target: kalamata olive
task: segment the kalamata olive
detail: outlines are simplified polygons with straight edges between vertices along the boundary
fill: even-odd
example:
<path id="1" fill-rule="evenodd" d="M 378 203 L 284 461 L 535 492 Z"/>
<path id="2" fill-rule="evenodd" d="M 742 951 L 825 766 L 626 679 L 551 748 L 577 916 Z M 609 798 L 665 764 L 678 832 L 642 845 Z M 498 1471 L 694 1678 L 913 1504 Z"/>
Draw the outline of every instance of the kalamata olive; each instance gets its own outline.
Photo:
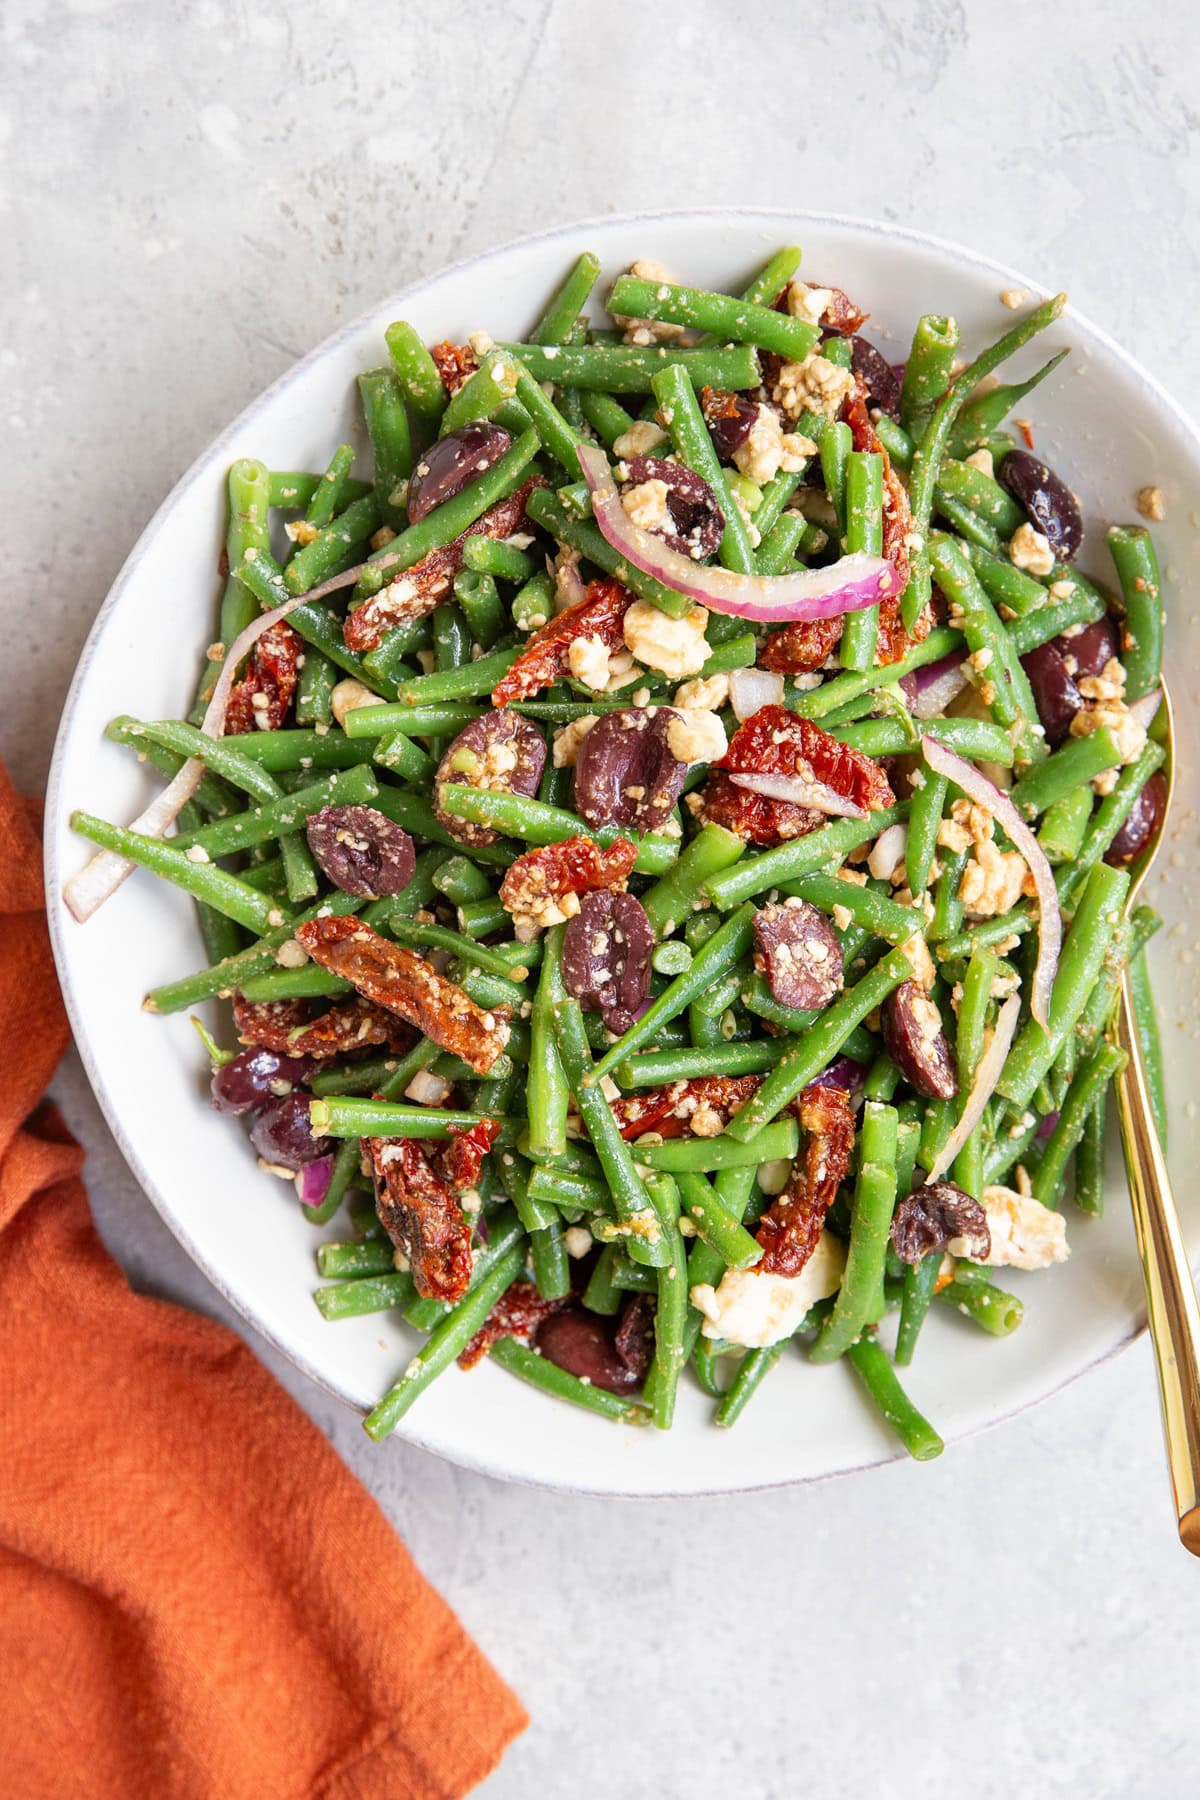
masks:
<path id="1" fill-rule="evenodd" d="M 1026 510 L 1035 528 L 1047 538 L 1054 553 L 1061 561 L 1070 561 L 1079 549 L 1083 533 L 1082 520 L 1078 503 L 1063 481 L 1043 462 L 1026 450 L 1012 448 L 1004 457 L 998 469 L 998 479 Z"/>
<path id="2" fill-rule="evenodd" d="M 659 481 L 665 488 L 666 518 L 657 523 L 644 525 L 679 552 L 699 561 L 717 551 L 724 533 L 725 518 L 712 489 L 703 478 L 682 464 L 669 459 L 644 457 L 629 458 L 625 465 L 627 474 L 622 491 Z M 634 523 L 645 523 L 636 517 Z"/>
<path id="3" fill-rule="evenodd" d="M 306 828 L 307 841 L 315 859 L 329 880 L 342 891 L 369 899 L 400 894 L 411 879 L 415 868 L 415 847 L 408 833 L 380 812 L 366 805 L 327 806 L 309 817 Z"/>
<path id="4" fill-rule="evenodd" d="M 1054 646 L 1064 658 L 1069 673 L 1076 678 L 1100 675 L 1109 661 L 1121 655 L 1116 627 L 1107 616 L 1052 640 Z"/>
<path id="5" fill-rule="evenodd" d="M 642 903 L 631 894 L 599 889 L 582 897 L 579 912 L 568 921 L 563 937 L 562 960 L 563 980 L 568 992 L 579 1000 L 585 1010 L 601 1012 L 607 1028 L 620 1034 L 629 1029 L 648 994 L 654 934 Z"/>
<path id="6" fill-rule="evenodd" d="M 950 1099 L 958 1092 L 958 1086 L 953 1062 L 937 1006 L 915 980 L 904 982 L 889 995 L 882 1009 L 883 1036 L 887 1050 L 904 1077 L 917 1092 L 928 1098 Z"/>
<path id="7" fill-rule="evenodd" d="M 842 987 L 842 952 L 832 926 L 815 906 L 801 899 L 790 898 L 780 904 L 767 904 L 758 911 L 754 920 L 756 963 L 765 974 L 773 996 L 780 1004 L 805 1010 L 821 1010 Z"/>
<path id="8" fill-rule="evenodd" d="M 623 1395 L 639 1387 L 640 1378 L 616 1351 L 614 1330 L 609 1322 L 583 1310 L 567 1309 L 544 1320 L 536 1333 L 536 1347 L 549 1362 L 607 1391 Z"/>
<path id="9" fill-rule="evenodd" d="M 410 478 L 407 493 L 407 510 L 410 524 L 415 524 L 429 513 L 464 490 L 468 485 L 500 459 L 512 444 L 511 436 L 506 430 L 488 421 L 475 421 L 436 441 L 423 453 Z"/>
<path id="10" fill-rule="evenodd" d="M 687 765 L 672 754 L 667 741 L 672 712 L 662 708 L 630 708 L 603 715 L 586 735 L 577 757 L 574 786 L 575 808 L 591 826 L 616 825 L 641 832 L 655 829 L 666 822 L 681 793 Z"/>
<path id="11" fill-rule="evenodd" d="M 980 1203 L 952 1182 L 943 1180 L 918 1187 L 900 1201 L 893 1218 L 891 1233 L 892 1243 L 901 1261 L 916 1265 L 932 1252 L 945 1251 L 951 1242 L 963 1239 L 963 1248 L 958 1253 L 982 1260 L 990 1254 L 991 1240 L 986 1214 Z"/>
<path id="12" fill-rule="evenodd" d="M 731 463 L 735 453 L 746 441 L 758 415 L 758 404 L 742 393 L 706 387 L 702 390 L 702 411 L 718 456 L 723 463 Z"/>
<path id="13" fill-rule="evenodd" d="M 506 709 L 494 709 L 473 720 L 455 737 L 440 761 L 435 780 L 435 797 L 442 783 L 464 784 L 483 789 L 532 796 L 536 794 L 546 759 L 546 746 L 540 731 L 530 722 Z M 444 813 L 435 798 L 435 814 L 442 825 L 461 843 L 479 846 L 493 844 L 501 834 L 491 828 Z"/>
<path id="14" fill-rule="evenodd" d="M 1105 856 L 1106 863 L 1120 867 L 1132 863 L 1143 853 L 1159 829 L 1166 808 L 1167 784 L 1163 773 L 1157 772 L 1152 774 L 1138 795 L 1126 820 L 1114 838 Z"/>
<path id="15" fill-rule="evenodd" d="M 1029 681 L 1047 742 L 1053 749 L 1069 734 L 1072 719 L 1083 707 L 1083 698 L 1056 641 L 1037 646 L 1020 659 Z"/>
<path id="16" fill-rule="evenodd" d="M 290 1057 L 263 1047 L 253 1047 L 245 1050 L 214 1071 L 211 1082 L 211 1104 L 219 1113 L 240 1114 L 257 1109 L 276 1099 L 287 1095 L 307 1078 L 312 1066 L 306 1059 Z"/>
<path id="17" fill-rule="evenodd" d="M 900 411 L 901 384 L 892 366 L 877 348 L 859 335 L 850 338 L 852 369 L 865 383 L 869 407 L 880 411 L 899 423 Z"/>
<path id="18" fill-rule="evenodd" d="M 328 1138 L 312 1136 L 309 1126 L 309 1095 L 295 1091 L 288 1096 L 271 1101 L 258 1112 L 250 1131 L 251 1142 L 264 1160 L 295 1171 L 330 1152 L 334 1147 Z"/>
<path id="19" fill-rule="evenodd" d="M 632 1297 L 622 1313 L 614 1338 L 614 1347 L 620 1360 L 630 1371 L 638 1382 L 644 1380 L 653 1358 L 655 1306 L 647 1294 L 637 1294 Z"/>

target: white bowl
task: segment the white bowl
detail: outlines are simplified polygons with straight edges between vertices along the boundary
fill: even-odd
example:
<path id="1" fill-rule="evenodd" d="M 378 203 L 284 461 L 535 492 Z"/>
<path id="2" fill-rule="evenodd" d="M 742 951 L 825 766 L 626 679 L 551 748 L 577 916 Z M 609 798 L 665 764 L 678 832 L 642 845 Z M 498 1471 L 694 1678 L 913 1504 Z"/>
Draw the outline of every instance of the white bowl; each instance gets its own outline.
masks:
<path id="1" fill-rule="evenodd" d="M 396 316 L 410 318 L 427 340 L 485 329 L 498 338 L 520 338 L 578 251 L 595 250 L 609 278 L 641 254 L 691 282 L 738 287 L 779 244 L 801 243 L 812 278 L 836 281 L 872 310 L 869 333 L 899 360 L 920 311 L 955 314 L 968 347 L 982 345 L 1013 324 L 1001 291 L 1054 292 L 964 250 L 889 226 L 801 214 L 711 211 L 606 220 L 534 237 L 475 258 L 387 300 L 313 351 L 244 412 L 182 478 L 141 536 L 99 614 L 69 691 L 50 777 L 47 824 L 49 913 L 57 962 L 78 1047 L 110 1126 L 147 1195 L 218 1289 L 300 1368 L 355 1408 L 368 1408 L 409 1360 L 414 1337 L 386 1315 L 327 1325 L 312 1302 L 316 1232 L 302 1220 L 291 1189 L 258 1172 L 243 1129 L 208 1110 L 205 1059 L 186 1014 L 157 1019 L 139 1009 L 143 992 L 203 963 L 189 899 L 140 873 L 84 928 L 66 915 L 59 888 L 88 855 L 66 821 L 75 806 L 121 821 L 137 813 L 156 781 L 101 733 L 114 713 L 176 717 L 190 703 L 201 650 L 213 633 L 226 465 L 244 455 L 280 468 L 319 468 L 353 426 L 354 376 L 385 360 L 383 329 Z M 471 1469 L 565 1489 L 632 1495 L 719 1493 L 810 1479 L 884 1462 L 900 1454 L 844 1368 L 818 1369 L 789 1354 L 731 1433 L 710 1425 L 711 1404 L 686 1380 L 672 1432 L 620 1428 L 544 1397 L 495 1367 L 446 1374 L 400 1426 L 409 1439 Z M 1169 512 L 1156 534 L 1167 572 L 1168 670 L 1198 666 L 1199 625 L 1170 578 L 1195 555 L 1200 446 L 1196 430 L 1156 383 L 1098 329 L 1070 311 L 1012 366 L 1023 373 L 1066 344 L 1070 360 L 1022 409 L 1034 422 L 1037 446 L 1080 493 L 1088 528 L 1083 566 L 1109 579 L 1102 528 L 1132 515 L 1136 489 L 1157 481 Z M 1141 1285 L 1122 1177 L 1113 1157 L 1105 1219 L 1068 1218 L 1071 1262 L 1052 1271 L 1010 1281 L 1028 1306 L 1022 1329 L 997 1342 L 957 1319 L 935 1312 L 906 1385 L 948 1441 L 1033 1404 L 1126 1343 L 1142 1324 Z M 1173 841 L 1150 893 L 1169 926 L 1152 947 L 1172 1075 L 1171 1157 L 1190 1245 L 1200 1245 L 1200 1193 L 1188 1177 L 1200 1163 L 1200 1132 L 1185 1103 L 1197 1012 L 1195 812 L 1198 787 L 1195 716 L 1183 673 L 1176 682 L 1180 774 Z M 1070 269 L 1050 269 L 1055 289 L 1069 282 Z"/>

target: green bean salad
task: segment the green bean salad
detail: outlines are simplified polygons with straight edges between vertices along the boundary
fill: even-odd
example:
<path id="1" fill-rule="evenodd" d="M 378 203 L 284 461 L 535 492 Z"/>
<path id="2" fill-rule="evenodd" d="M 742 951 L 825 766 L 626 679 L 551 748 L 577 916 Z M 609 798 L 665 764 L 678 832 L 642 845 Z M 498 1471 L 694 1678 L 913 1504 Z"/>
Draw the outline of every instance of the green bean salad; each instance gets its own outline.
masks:
<path id="1" fill-rule="evenodd" d="M 635 262 L 597 303 L 598 260 L 581 254 L 522 343 L 427 344 L 404 320 L 386 329 L 387 363 L 357 381 L 371 464 L 342 443 L 321 472 L 232 465 L 218 627 L 186 718 L 114 718 L 107 734 L 162 772 L 165 788 L 128 828 L 77 812 L 71 823 L 99 852 L 65 892 L 83 921 L 139 866 L 195 896 L 206 964 L 145 998 L 158 1014 L 229 1000 L 236 1051 L 197 1022 L 217 1111 L 245 1116 L 261 1169 L 288 1182 L 307 1221 L 343 1228 L 317 1248 L 315 1303 L 328 1321 L 395 1311 L 425 1336 L 365 1423 L 382 1440 L 450 1363 L 493 1363 L 605 1419 L 669 1428 L 686 1371 L 730 1427 L 784 1355 L 848 1363 L 909 1454 L 936 1456 L 942 1441 L 901 1387 L 931 1307 L 1000 1338 L 1023 1319 L 1003 1271 L 1047 1269 L 1068 1257 L 1067 1212 L 1100 1213 L 1107 1093 L 1124 1060 L 1112 1034 L 1118 979 L 1129 965 L 1163 1132 L 1161 1064 L 1143 949 L 1160 922 L 1129 890 L 1165 813 L 1160 578 L 1150 534 L 1137 524 L 1107 531 L 1114 591 L 1082 573 L 1080 505 L 1010 416 L 1067 352 L 1013 382 L 997 372 L 1061 315 L 1063 295 L 1032 306 L 973 356 L 952 317 L 922 315 L 900 367 L 864 332 L 869 316 L 842 288 L 799 279 L 800 250 L 782 248 L 739 293 L 688 287 L 650 261 Z"/>

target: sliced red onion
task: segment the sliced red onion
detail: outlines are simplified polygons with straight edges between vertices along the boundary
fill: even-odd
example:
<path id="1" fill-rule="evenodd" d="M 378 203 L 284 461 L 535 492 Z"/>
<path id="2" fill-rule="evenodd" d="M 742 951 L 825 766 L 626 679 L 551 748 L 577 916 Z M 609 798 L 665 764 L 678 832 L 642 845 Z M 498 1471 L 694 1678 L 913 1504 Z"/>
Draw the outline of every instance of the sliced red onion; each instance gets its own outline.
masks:
<path id="1" fill-rule="evenodd" d="M 864 818 L 868 816 L 866 811 L 825 784 L 790 776 L 756 773 L 750 774 L 732 773 L 730 779 L 736 785 L 771 800 L 788 802 L 837 817 Z"/>
<path id="2" fill-rule="evenodd" d="M 839 1056 L 807 1085 L 811 1088 L 820 1087 L 839 1088 L 851 1095 L 858 1093 L 864 1087 L 869 1070 L 867 1066 L 847 1056 Z"/>
<path id="3" fill-rule="evenodd" d="M 965 666 L 965 652 L 957 651 L 914 672 L 903 680 L 912 682 L 910 692 L 910 710 L 915 718 L 924 719 L 940 716 L 968 683 L 969 678 Z"/>
<path id="4" fill-rule="evenodd" d="M 1129 704 L 1128 712 L 1144 730 L 1148 730 L 1157 714 L 1162 702 L 1162 688 L 1157 688 Z"/>
<path id="5" fill-rule="evenodd" d="M 780 674 L 754 668 L 740 668 L 731 672 L 729 678 L 731 701 L 734 713 L 739 722 L 743 722 L 766 705 L 782 705 L 784 700 L 784 677 Z"/>
<path id="6" fill-rule="evenodd" d="M 621 503 L 604 453 L 595 445 L 581 444 L 577 454 L 591 493 L 594 518 L 604 538 L 631 566 L 710 609 L 759 622 L 807 621 L 832 617 L 872 606 L 895 592 L 896 573 L 886 560 L 863 553 L 849 555 L 827 568 L 799 570 L 791 574 L 772 577 L 752 576 L 697 564 L 650 533 L 634 525 Z"/>
<path id="7" fill-rule="evenodd" d="M 1047 1028 L 1049 1005 L 1062 942 L 1062 919 L 1053 871 L 1033 832 L 1008 795 L 984 776 L 974 765 L 936 742 L 926 734 L 921 739 L 922 753 L 929 768 L 948 777 L 972 800 L 990 812 L 1027 863 L 1035 884 L 1039 908 L 1039 950 L 1029 999 L 1033 1017 L 1043 1028 Z"/>
<path id="8" fill-rule="evenodd" d="M 997 1085 L 1016 1031 L 1020 1013 L 1020 997 L 1013 993 L 1001 1006 L 991 1038 L 977 1068 L 975 1079 L 962 1114 L 928 1172 L 927 1183 L 936 1182 L 952 1164 L 982 1116 L 985 1107 Z"/>
<path id="9" fill-rule="evenodd" d="M 228 704 L 237 670 L 259 637 L 302 604 L 346 583 L 343 575 L 258 616 L 238 636 L 228 650 L 201 725 L 205 734 L 217 740 L 223 735 Z M 85 868 L 63 888 L 64 899 L 74 919 L 85 923 L 138 866 L 114 851 L 102 851 L 92 858 Z M 196 790 L 204 773 L 204 762 L 192 757 L 182 765 L 170 783 L 130 825 L 129 829 L 152 837 L 162 837 Z"/>
<path id="10" fill-rule="evenodd" d="M 1035 1141 L 1040 1143 L 1046 1141 L 1052 1134 L 1059 1120 L 1060 1114 L 1056 1109 L 1044 1116 L 1040 1121 L 1035 1134 Z"/>
<path id="11" fill-rule="evenodd" d="M 295 1186 L 301 1203 L 310 1207 L 320 1206 L 325 1200 L 333 1173 L 334 1156 L 330 1154 L 315 1159 L 302 1166 L 295 1176 Z"/>

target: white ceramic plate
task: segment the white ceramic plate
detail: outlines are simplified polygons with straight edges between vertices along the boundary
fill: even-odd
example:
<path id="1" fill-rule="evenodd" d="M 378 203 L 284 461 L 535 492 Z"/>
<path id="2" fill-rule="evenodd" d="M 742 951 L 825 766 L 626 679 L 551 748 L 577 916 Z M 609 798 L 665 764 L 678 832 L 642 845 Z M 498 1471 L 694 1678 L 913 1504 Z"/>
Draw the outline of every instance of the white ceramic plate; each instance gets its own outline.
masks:
<path id="1" fill-rule="evenodd" d="M 872 311 L 869 334 L 899 360 L 922 310 L 955 314 L 968 347 L 991 340 L 1012 324 L 1001 290 L 1053 291 L 963 250 L 887 226 L 799 214 L 710 211 L 602 221 L 531 238 L 460 265 L 388 300 L 316 349 L 247 409 L 185 475 L 145 530 L 101 610 L 74 679 L 60 729 L 48 794 L 47 873 L 53 943 L 76 1039 L 100 1103 L 132 1169 L 160 1212 L 221 1293 L 314 1379 L 355 1407 L 368 1408 L 410 1358 L 413 1336 L 384 1316 L 326 1325 L 313 1304 L 315 1231 L 301 1220 L 291 1188 L 258 1173 L 243 1130 L 207 1108 L 205 1058 L 185 1015 L 155 1019 L 139 1010 L 143 992 L 203 962 L 189 899 L 139 873 L 85 928 L 69 920 L 59 889 L 87 855 L 66 824 L 73 806 L 122 821 L 138 812 L 155 784 L 133 757 L 101 736 L 114 713 L 176 717 L 191 699 L 200 650 L 212 635 L 227 464 L 248 455 L 280 468 L 322 468 L 333 446 L 353 432 L 354 376 L 385 360 L 383 329 L 396 316 L 411 319 L 427 340 L 485 329 L 498 338 L 520 338 L 578 251 L 595 250 L 609 279 L 637 255 L 652 256 L 685 281 L 737 288 L 780 243 L 801 243 L 810 277 L 838 282 Z M 1180 770 L 1173 841 L 1150 896 L 1168 921 L 1152 950 L 1172 1067 L 1171 1158 L 1192 1250 L 1200 1244 L 1200 1192 L 1189 1176 L 1200 1160 L 1200 1132 L 1184 1105 L 1197 1026 L 1196 804 L 1200 764 L 1186 668 L 1198 666 L 1199 623 L 1177 581 L 1196 552 L 1192 509 L 1200 505 L 1200 438 L 1168 396 L 1103 333 L 1070 311 L 1010 371 L 1026 372 L 1063 344 L 1073 349 L 1067 365 L 1026 404 L 1039 449 L 1081 495 L 1089 534 L 1082 565 L 1107 578 L 1103 525 L 1132 516 L 1135 489 L 1156 481 L 1165 493 L 1169 518 L 1156 532 L 1167 574 L 1169 669 L 1175 669 Z M 449 1372 L 400 1427 L 411 1440 L 475 1470 L 554 1487 L 638 1496 L 730 1491 L 810 1479 L 886 1461 L 898 1454 L 844 1368 L 813 1369 L 789 1355 L 730 1434 L 711 1427 L 709 1403 L 686 1381 L 672 1432 L 623 1429 L 548 1400 L 496 1368 Z M 1123 1183 L 1112 1160 L 1108 1215 L 1100 1222 L 1070 1216 L 1071 1262 L 1053 1271 L 1011 1280 L 1028 1305 L 1024 1327 L 1000 1343 L 939 1312 L 930 1320 L 908 1387 L 949 1441 L 1033 1404 L 1127 1342 L 1142 1323 L 1141 1289 Z M 1069 269 L 1050 269 L 1055 287 L 1069 282 Z"/>

